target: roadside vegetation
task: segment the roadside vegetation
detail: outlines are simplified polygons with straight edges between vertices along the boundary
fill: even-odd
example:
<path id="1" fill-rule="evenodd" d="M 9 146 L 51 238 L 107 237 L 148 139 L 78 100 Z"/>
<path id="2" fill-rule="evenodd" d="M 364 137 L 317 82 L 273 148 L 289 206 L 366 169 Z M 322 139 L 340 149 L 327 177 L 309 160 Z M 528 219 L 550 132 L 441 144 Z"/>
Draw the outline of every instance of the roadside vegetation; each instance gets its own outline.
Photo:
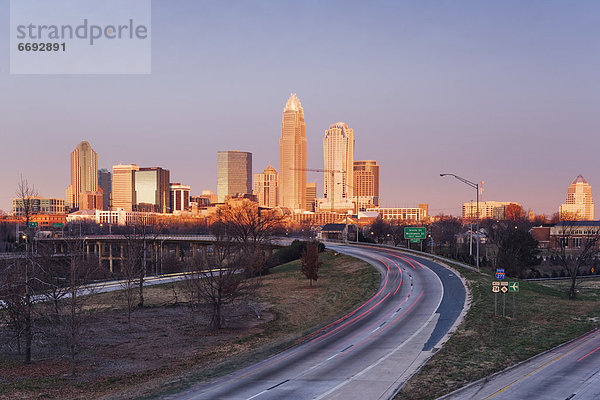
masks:
<path id="1" fill-rule="evenodd" d="M 52 321 L 40 318 L 35 321 L 37 339 L 32 363 L 25 365 L 16 353 L 0 352 L 0 399 L 27 398 L 146 398 L 152 394 L 175 392 L 202 380 L 219 376 L 273 354 L 301 341 L 302 337 L 349 311 L 369 298 L 379 286 L 379 274 L 365 262 L 346 256 L 325 252 L 320 254 L 319 278 L 311 285 L 302 272 L 300 259 L 270 269 L 269 275 L 248 279 L 261 281 L 250 300 L 223 305 L 223 329 L 211 329 L 211 306 L 191 303 L 185 282 L 147 287 L 144 294 L 145 306 L 132 309 L 129 322 L 126 290 L 87 296 L 80 314 L 76 376 L 72 376 L 68 343 L 59 335 L 54 335 Z"/>
<path id="2" fill-rule="evenodd" d="M 599 325 L 600 313 L 600 299 L 597 294 L 600 284 L 599 280 L 584 280 L 577 300 L 569 300 L 570 280 L 540 282 L 520 281 L 520 291 L 515 294 L 515 316 L 512 318 L 512 294 L 506 293 L 506 317 L 502 316 L 503 294 L 497 294 L 499 316 L 494 316 L 494 295 L 491 290 L 491 282 L 495 279 L 491 273 L 485 272 L 481 274 L 454 266 L 467 280 L 473 296 L 471 308 L 462 324 L 443 347 L 429 361 L 402 389 L 395 399 L 400 400 L 433 399 L 453 391 L 469 383 L 487 376 L 579 336 Z M 513 277 L 508 281 L 517 281 Z"/>

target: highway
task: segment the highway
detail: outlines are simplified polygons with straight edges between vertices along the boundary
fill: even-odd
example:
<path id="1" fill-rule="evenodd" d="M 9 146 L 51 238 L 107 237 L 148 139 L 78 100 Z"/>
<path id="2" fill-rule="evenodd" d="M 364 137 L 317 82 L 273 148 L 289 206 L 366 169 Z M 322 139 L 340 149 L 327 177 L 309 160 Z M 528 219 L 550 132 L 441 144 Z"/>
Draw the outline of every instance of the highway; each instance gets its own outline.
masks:
<path id="1" fill-rule="evenodd" d="M 497 400 L 508 399 L 585 400 L 600 399 L 600 330 L 596 330 L 583 336 L 499 373 L 483 379 L 443 397 L 443 399 L 492 399 Z"/>
<path id="2" fill-rule="evenodd" d="M 461 280 L 451 271 L 428 260 L 387 249 L 328 244 L 328 248 L 363 259 L 376 267 L 382 277 L 378 292 L 361 306 L 311 335 L 303 343 L 256 364 L 209 382 L 200 383 L 184 392 L 166 397 L 170 399 L 260 399 L 389 399 L 397 390 L 433 353 L 436 345 L 457 322 L 466 303 L 466 290 Z"/>

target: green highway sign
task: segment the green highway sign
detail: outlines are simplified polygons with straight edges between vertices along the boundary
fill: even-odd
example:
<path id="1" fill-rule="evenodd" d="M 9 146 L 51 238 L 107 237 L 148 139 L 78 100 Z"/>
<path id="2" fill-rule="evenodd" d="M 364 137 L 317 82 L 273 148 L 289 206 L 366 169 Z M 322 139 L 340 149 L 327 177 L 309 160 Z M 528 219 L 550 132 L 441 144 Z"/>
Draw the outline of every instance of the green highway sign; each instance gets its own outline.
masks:
<path id="1" fill-rule="evenodd" d="M 410 239 L 410 242 L 413 243 L 420 243 L 421 239 Z"/>
<path id="2" fill-rule="evenodd" d="M 38 222 L 29 222 L 28 227 L 30 228 L 34 228 L 38 227 Z"/>
<path id="3" fill-rule="evenodd" d="M 424 227 L 405 227 L 404 230 L 404 235 L 405 239 L 425 239 L 426 237 L 426 228 Z"/>
<path id="4" fill-rule="evenodd" d="M 53 227 L 60 228 L 64 227 L 64 223 L 53 223 Z"/>
<path id="5" fill-rule="evenodd" d="M 509 285 L 509 291 L 512 292 L 519 292 L 519 282 L 510 282 Z"/>

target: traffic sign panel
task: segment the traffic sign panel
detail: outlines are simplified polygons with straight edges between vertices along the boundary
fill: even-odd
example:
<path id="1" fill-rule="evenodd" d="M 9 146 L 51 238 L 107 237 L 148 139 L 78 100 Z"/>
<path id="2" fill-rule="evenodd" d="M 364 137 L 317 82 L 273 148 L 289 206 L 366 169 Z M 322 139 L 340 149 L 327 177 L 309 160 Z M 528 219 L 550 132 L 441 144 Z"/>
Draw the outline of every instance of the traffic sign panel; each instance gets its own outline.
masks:
<path id="1" fill-rule="evenodd" d="M 38 227 L 38 222 L 29 222 L 28 227 L 30 228 L 34 228 Z"/>
<path id="2" fill-rule="evenodd" d="M 505 273 L 504 269 L 497 269 L 495 274 L 497 279 L 501 280 L 504 279 L 505 275 Z"/>
<path id="3" fill-rule="evenodd" d="M 503 286 L 499 289 L 504 293 L 508 292 L 508 290 L 509 290 L 507 286 Z"/>
<path id="4" fill-rule="evenodd" d="M 519 282 L 510 282 L 509 287 L 509 291 L 512 292 L 519 292 Z"/>
<path id="5" fill-rule="evenodd" d="M 492 286 L 492 292 L 494 293 L 498 293 L 500 291 L 500 287 L 498 286 Z"/>
<path id="6" fill-rule="evenodd" d="M 410 239 L 410 242 L 413 243 L 420 243 L 421 239 Z"/>
<path id="7" fill-rule="evenodd" d="M 59 227 L 64 227 L 64 223 L 53 223 L 53 227 L 57 227 L 61 228 Z"/>
<path id="8" fill-rule="evenodd" d="M 405 227 L 404 230 L 404 235 L 405 239 L 425 239 L 426 237 L 426 228 L 424 227 Z"/>

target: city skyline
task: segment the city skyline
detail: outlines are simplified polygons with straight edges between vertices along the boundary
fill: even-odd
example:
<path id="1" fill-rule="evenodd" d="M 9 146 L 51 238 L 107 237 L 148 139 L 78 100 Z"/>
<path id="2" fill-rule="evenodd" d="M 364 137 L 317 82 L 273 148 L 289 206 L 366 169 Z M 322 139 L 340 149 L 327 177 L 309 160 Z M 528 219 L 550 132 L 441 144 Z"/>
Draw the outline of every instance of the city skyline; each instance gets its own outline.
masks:
<path id="1" fill-rule="evenodd" d="M 8 76 L 8 42 L 0 43 L 3 93 L 0 117 L 4 151 L 0 176 L 0 208 L 9 213 L 20 173 L 46 197 L 62 198 L 69 181 L 68 153 L 74 144 L 87 139 L 99 154 L 99 169 L 132 162 L 141 165 L 163 165 L 172 171 L 172 180 L 191 185 L 194 195 L 205 189 L 216 190 L 214 152 L 224 148 L 239 148 L 254 153 L 256 174 L 270 163 L 276 167 L 282 101 L 291 91 L 299 94 L 306 114 L 307 168 L 322 168 L 321 134 L 333 121 L 342 120 L 362 135 L 355 159 L 376 159 L 380 167 L 381 206 L 430 204 L 430 214 L 460 214 L 463 203 L 475 198 L 469 189 L 457 182 L 440 179 L 438 173 L 454 173 L 484 184 L 483 200 L 514 201 L 539 213 L 553 214 L 565 200 L 565 187 L 580 173 L 597 189 L 600 173 L 594 165 L 599 121 L 595 111 L 600 103 L 599 56 L 596 49 L 598 3 L 583 1 L 568 6 L 555 2 L 486 4 L 463 2 L 459 6 L 380 3 L 378 7 L 332 2 L 297 7 L 295 25 L 278 21 L 291 10 L 282 4 L 270 6 L 258 2 L 236 3 L 229 8 L 215 4 L 205 7 L 189 1 L 175 1 L 167 5 L 155 2 L 153 17 L 153 73 L 148 76 Z M 326 29 L 329 15 L 337 15 L 355 21 L 353 30 L 337 33 Z M 8 1 L 0 0 L 0 28 L 8 25 Z M 296 52 L 285 59 L 280 52 L 292 37 Z M 201 57 L 182 50 L 193 44 L 202 47 Z M 322 194 L 322 174 L 307 176 L 308 181 L 316 180 Z M 42 169 L 32 160 L 48 160 Z M 173 63 L 174 52 L 184 59 Z M 23 151 L 5 151 L 24 145 Z M 568 154 L 568 163 L 556 163 Z M 288 32 L 281 38 L 272 32 Z M 34 112 L 41 118 L 25 117 Z M 207 37 L 217 42 L 208 46 Z M 111 118 L 98 119 L 98 113 Z"/>

